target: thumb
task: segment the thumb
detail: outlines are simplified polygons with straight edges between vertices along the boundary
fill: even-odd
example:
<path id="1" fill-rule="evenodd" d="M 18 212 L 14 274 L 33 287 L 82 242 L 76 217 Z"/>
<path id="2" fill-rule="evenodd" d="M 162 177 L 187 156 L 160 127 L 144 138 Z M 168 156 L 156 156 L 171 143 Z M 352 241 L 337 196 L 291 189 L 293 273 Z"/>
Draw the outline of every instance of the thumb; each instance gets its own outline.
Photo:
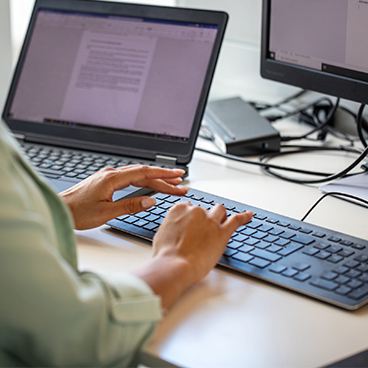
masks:
<path id="1" fill-rule="evenodd" d="M 125 199 L 118 201 L 114 202 L 114 213 L 116 213 L 114 217 L 120 216 L 126 214 L 130 214 L 140 212 L 146 210 L 150 208 L 156 204 L 156 200 L 154 198 L 150 197 L 138 197 L 134 198 Z"/>

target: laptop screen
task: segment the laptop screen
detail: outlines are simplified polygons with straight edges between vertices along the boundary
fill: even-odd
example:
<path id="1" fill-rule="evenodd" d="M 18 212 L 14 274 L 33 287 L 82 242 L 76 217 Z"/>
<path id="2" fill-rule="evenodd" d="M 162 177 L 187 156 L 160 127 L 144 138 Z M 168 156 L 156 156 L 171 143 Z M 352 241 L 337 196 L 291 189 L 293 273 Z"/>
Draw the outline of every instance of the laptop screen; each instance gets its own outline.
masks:
<path id="1" fill-rule="evenodd" d="M 164 21 L 132 17 L 88 14 L 86 13 L 39 9 L 28 48 L 9 112 L 9 117 L 18 120 L 74 127 L 91 127 L 105 131 L 124 130 L 152 136 L 185 141 L 189 138 L 206 74 L 217 32 L 217 26 L 205 24 Z"/>

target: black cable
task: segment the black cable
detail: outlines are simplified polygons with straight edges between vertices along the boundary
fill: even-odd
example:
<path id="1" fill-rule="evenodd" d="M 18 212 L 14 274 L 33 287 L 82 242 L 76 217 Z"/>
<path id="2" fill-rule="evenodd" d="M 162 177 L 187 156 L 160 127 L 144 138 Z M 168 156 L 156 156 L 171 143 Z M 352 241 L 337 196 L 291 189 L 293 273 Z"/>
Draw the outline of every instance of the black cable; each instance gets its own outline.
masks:
<path id="1" fill-rule="evenodd" d="M 245 159 L 241 157 L 236 156 L 229 154 L 225 154 L 212 151 L 200 148 L 194 148 L 198 151 L 206 153 L 231 160 L 261 167 L 298 173 L 302 174 L 318 176 L 329 177 L 334 174 L 324 173 L 299 169 L 264 163 L 261 161 L 254 161 Z M 342 147 L 318 147 L 306 146 L 304 152 L 314 151 L 318 150 L 329 151 L 346 151 L 356 153 L 358 152 L 354 149 Z M 286 152 L 282 152 L 281 155 L 293 153 L 297 153 L 301 152 L 299 149 L 298 151 Z M 273 157 L 270 155 L 277 155 L 281 153 L 276 153 L 274 154 L 270 154 L 266 156 L 261 157 L 266 158 Z"/>
<path id="2" fill-rule="evenodd" d="M 264 106 L 262 107 L 260 107 L 256 110 L 263 111 L 273 108 L 277 108 L 299 97 L 307 92 L 307 90 L 302 90 L 286 98 L 275 104 L 264 104 Z M 253 104 L 255 103 L 253 102 L 249 102 Z"/>
<path id="3" fill-rule="evenodd" d="M 320 123 L 318 122 L 314 122 L 316 123 L 316 127 L 310 131 L 300 136 L 294 136 L 296 137 L 291 136 L 287 137 L 281 137 L 281 141 L 301 140 L 306 138 L 310 135 L 318 131 L 320 131 L 324 129 L 332 120 L 339 105 L 340 101 L 339 97 L 336 101 L 335 105 L 330 109 L 326 118 L 324 122 Z M 299 112 L 306 110 L 304 109 Z"/>
<path id="4" fill-rule="evenodd" d="M 274 122 L 278 120 L 287 118 L 292 116 L 297 115 L 302 112 L 313 107 L 318 104 L 319 104 L 324 101 L 327 101 L 332 107 L 332 103 L 329 98 L 325 97 L 323 97 L 305 106 L 294 110 L 283 115 L 277 116 L 273 118 L 268 117 L 269 121 Z"/>
<path id="5" fill-rule="evenodd" d="M 363 121 L 363 113 L 365 106 L 365 104 L 362 104 L 359 109 L 356 122 L 357 122 L 357 129 L 359 137 L 364 147 L 367 147 L 367 143 L 364 136 L 363 131 L 363 125 L 362 127 Z"/>
<path id="6" fill-rule="evenodd" d="M 280 179 L 295 183 L 302 184 L 319 184 L 334 180 L 345 176 L 361 162 L 368 154 L 368 146 L 364 150 L 356 160 L 346 168 L 340 172 L 326 177 L 323 179 L 311 179 L 313 180 L 298 179 L 284 176 L 275 172 L 271 171 L 272 167 L 263 166 L 263 170 L 272 175 Z M 262 156 L 265 158 L 272 157 L 268 156 Z M 280 155 L 287 154 L 287 152 L 285 152 Z M 298 153 L 300 152 L 294 151 L 293 153 Z M 315 150 L 323 149 L 321 148 Z"/>
<path id="7" fill-rule="evenodd" d="M 315 204 L 311 207 L 303 217 L 301 220 L 301 221 L 305 221 L 305 220 L 320 202 L 328 196 L 332 196 L 330 195 L 337 196 L 345 197 L 359 201 L 367 205 L 368 207 L 368 201 L 362 198 L 352 195 L 346 193 L 334 192 L 328 192 L 330 193 L 325 193 L 322 197 L 317 200 Z"/>

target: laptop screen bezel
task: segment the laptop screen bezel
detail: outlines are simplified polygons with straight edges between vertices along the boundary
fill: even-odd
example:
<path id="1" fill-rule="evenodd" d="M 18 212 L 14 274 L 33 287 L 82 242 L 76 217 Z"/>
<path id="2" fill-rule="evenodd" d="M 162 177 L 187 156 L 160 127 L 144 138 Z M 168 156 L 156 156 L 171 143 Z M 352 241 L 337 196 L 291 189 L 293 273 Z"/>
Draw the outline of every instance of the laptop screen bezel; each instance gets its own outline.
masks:
<path id="1" fill-rule="evenodd" d="M 26 140 L 74 148 L 125 155 L 154 160 L 158 155 L 176 158 L 178 164 L 188 164 L 191 159 L 207 100 L 228 18 L 227 14 L 223 12 L 181 8 L 96 1 L 78 0 L 36 0 L 24 42 L 13 77 L 8 96 L 2 115 L 3 119 L 14 133 L 25 136 Z M 187 141 L 167 139 L 160 137 L 131 132 L 122 132 L 74 127 L 19 120 L 11 117 L 10 111 L 26 56 L 33 30 L 35 26 L 37 15 L 40 10 L 61 11 L 69 11 L 85 13 L 132 17 L 174 22 L 193 23 L 203 24 L 217 27 L 217 33 L 196 111 L 189 137 Z"/>

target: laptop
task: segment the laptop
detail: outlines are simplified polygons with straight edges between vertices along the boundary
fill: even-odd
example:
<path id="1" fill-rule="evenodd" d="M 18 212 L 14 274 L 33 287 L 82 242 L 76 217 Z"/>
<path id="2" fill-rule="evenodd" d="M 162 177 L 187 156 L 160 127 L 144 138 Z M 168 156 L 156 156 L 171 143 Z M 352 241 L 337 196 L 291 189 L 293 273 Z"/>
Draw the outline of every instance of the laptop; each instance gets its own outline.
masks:
<path id="1" fill-rule="evenodd" d="M 184 168 L 188 174 L 188 165 L 191 160 L 227 22 L 227 14 L 222 12 L 88 0 L 36 0 L 29 26 L 15 71 L 2 117 L 20 142 L 38 170 L 46 176 L 57 191 L 65 190 L 104 166 L 118 167 L 125 164 L 135 163 Z M 129 195 L 136 187 L 115 193 L 114 199 Z"/>

